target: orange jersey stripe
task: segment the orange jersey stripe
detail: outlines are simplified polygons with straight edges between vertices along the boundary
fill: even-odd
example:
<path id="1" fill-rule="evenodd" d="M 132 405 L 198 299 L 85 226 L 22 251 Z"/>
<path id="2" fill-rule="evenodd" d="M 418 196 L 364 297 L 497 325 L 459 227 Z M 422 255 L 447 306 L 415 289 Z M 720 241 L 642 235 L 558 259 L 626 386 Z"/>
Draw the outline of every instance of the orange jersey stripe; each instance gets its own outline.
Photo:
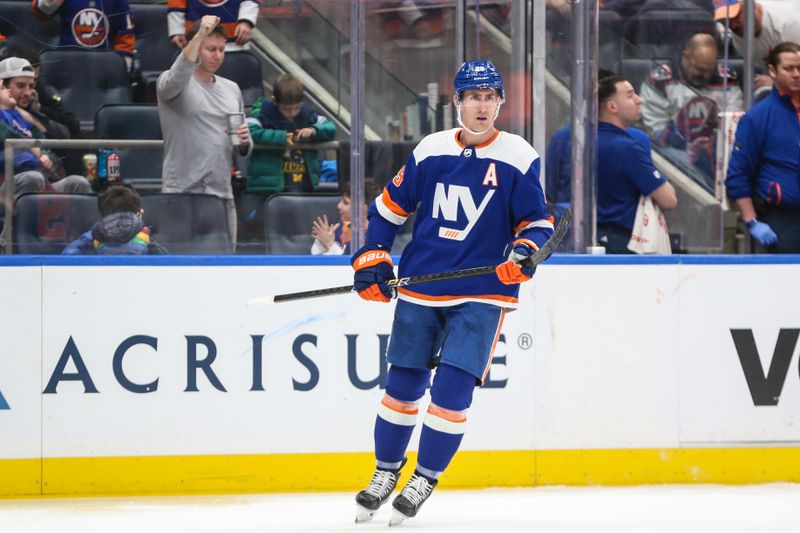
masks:
<path id="1" fill-rule="evenodd" d="M 383 405 L 392 410 L 403 414 L 414 415 L 418 414 L 418 408 L 416 404 L 401 401 L 393 398 L 387 394 L 383 398 L 381 402 Z"/>
<path id="2" fill-rule="evenodd" d="M 533 222 L 531 221 L 521 221 L 515 228 L 514 232 L 515 234 L 519 232 L 519 231 L 527 226 Z M 555 217 L 551 216 L 546 219 L 546 220 L 550 222 L 552 225 L 554 222 L 554 218 Z"/>
<path id="3" fill-rule="evenodd" d="M 384 190 L 380 198 L 384 205 L 391 211 L 395 214 L 402 217 L 407 217 L 410 215 L 396 203 L 392 200 L 387 188 Z"/>
<path id="4" fill-rule="evenodd" d="M 500 131 L 496 130 L 493 136 L 483 144 L 473 147 L 477 149 L 486 147 L 498 138 Z M 461 148 L 465 148 L 467 146 L 461 142 L 460 138 L 461 128 L 455 132 L 455 138 L 456 142 Z"/>
<path id="5" fill-rule="evenodd" d="M 511 303 L 518 303 L 518 298 L 514 297 L 499 295 L 467 295 L 455 296 L 451 295 L 437 296 L 426 295 L 409 290 L 406 288 L 398 288 L 398 291 L 411 297 L 431 301 L 444 301 L 455 300 L 465 298 L 471 298 L 506 302 Z"/>
<path id="6" fill-rule="evenodd" d="M 466 414 L 463 412 L 449 410 L 436 405 L 431 403 L 428 409 L 428 413 L 448 421 L 457 423 L 461 423 L 466 421 Z"/>

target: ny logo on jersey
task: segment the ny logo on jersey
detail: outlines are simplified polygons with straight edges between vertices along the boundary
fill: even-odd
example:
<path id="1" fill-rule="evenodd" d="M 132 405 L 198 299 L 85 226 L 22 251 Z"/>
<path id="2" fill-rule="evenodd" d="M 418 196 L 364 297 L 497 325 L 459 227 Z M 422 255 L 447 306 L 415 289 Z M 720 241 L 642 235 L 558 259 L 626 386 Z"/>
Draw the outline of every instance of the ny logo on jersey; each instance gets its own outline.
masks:
<path id="1" fill-rule="evenodd" d="M 477 208 L 469 187 L 451 184 L 447 190 L 444 183 L 437 183 L 434 196 L 432 218 L 438 218 L 440 212 L 445 220 L 451 222 L 457 221 L 459 205 L 463 210 L 467 219 L 467 225 L 461 229 L 451 228 L 443 226 L 439 228 L 439 237 L 459 241 L 463 241 L 468 235 L 486 208 L 494 193 L 495 189 L 489 189 Z"/>

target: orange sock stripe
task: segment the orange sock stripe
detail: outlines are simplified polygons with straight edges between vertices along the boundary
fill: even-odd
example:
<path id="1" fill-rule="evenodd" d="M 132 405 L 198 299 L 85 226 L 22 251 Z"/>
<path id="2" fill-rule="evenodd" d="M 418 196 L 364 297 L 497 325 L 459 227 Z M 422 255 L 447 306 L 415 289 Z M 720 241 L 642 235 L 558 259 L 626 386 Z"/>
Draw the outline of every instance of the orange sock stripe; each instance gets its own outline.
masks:
<path id="1" fill-rule="evenodd" d="M 387 394 L 383 398 L 381 402 L 383 405 L 392 410 L 403 414 L 416 415 L 418 412 L 418 407 L 415 403 L 404 402 L 393 398 Z"/>
<path id="2" fill-rule="evenodd" d="M 465 422 L 467 417 L 464 411 L 454 411 L 446 409 L 431 403 L 427 412 L 432 415 L 441 418 L 450 422 L 458 423 Z"/>

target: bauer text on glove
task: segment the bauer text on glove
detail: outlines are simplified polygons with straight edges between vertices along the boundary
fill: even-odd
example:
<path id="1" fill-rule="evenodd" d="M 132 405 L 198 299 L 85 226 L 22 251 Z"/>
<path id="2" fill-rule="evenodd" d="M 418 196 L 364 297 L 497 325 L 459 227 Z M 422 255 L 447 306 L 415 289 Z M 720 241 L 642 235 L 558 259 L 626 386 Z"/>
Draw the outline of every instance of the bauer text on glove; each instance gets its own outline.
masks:
<path id="1" fill-rule="evenodd" d="M 373 301 L 389 302 L 395 296 L 396 292 L 394 288 L 387 285 L 388 281 L 395 279 L 393 264 L 388 250 L 376 245 L 366 245 L 357 251 L 352 257 L 352 265 L 355 271 L 354 276 L 354 288 L 362 299 Z"/>

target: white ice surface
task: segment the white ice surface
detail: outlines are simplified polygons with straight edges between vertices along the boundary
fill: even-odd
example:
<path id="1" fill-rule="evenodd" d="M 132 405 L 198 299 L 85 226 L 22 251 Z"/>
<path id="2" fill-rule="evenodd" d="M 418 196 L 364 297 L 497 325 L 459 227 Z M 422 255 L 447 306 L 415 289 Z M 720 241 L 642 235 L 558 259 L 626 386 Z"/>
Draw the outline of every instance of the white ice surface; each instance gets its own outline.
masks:
<path id="1" fill-rule="evenodd" d="M 748 486 L 674 485 L 621 488 L 583 488 L 547 487 L 532 489 L 495 489 L 476 491 L 437 490 L 415 518 L 391 529 L 392 533 L 419 532 L 481 533 L 486 532 L 580 533 L 623 532 L 672 533 L 800 533 L 800 484 L 769 484 Z M 357 525 L 353 523 L 355 513 L 353 493 L 318 493 L 181 497 L 0 500 L 0 533 L 261 533 L 268 532 L 309 533 L 386 531 L 391 511 L 388 504 L 380 510 L 372 522 Z"/>

